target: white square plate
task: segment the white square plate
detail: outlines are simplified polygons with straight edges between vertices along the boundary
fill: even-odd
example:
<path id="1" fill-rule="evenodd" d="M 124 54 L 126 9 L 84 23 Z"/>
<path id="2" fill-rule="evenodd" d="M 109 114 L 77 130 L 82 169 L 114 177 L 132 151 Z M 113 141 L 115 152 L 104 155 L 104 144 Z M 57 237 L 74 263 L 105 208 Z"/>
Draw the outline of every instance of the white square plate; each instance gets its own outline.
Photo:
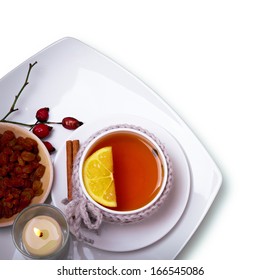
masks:
<path id="1" fill-rule="evenodd" d="M 18 111 L 12 114 L 10 119 L 33 123 L 36 110 L 42 107 L 50 107 L 50 120 L 59 121 L 66 116 L 72 116 L 83 121 L 85 129 L 93 129 L 93 124 L 101 125 L 103 120 L 120 123 L 124 120 L 147 125 L 152 123 L 151 129 L 161 134 L 161 141 L 171 146 L 170 139 L 178 144 L 186 163 L 183 162 L 183 171 L 189 178 L 184 178 L 184 187 L 179 199 L 183 199 L 178 215 L 167 221 L 170 225 L 162 234 L 146 244 L 138 245 L 135 250 L 129 249 L 106 250 L 79 243 L 72 238 L 68 259 L 174 259 L 186 244 L 197 228 L 206 214 L 221 186 L 222 176 L 218 168 L 208 153 L 196 137 L 183 121 L 165 101 L 145 84 L 133 75 L 111 60 L 85 44 L 73 38 L 64 38 L 53 44 L 24 62 L 0 80 L 1 113 L 7 112 L 15 96 L 23 84 L 29 63 L 38 62 L 31 73 L 30 78 L 30 83 L 17 103 Z M 62 208 L 60 201 L 66 193 L 66 186 L 60 182 L 66 177 L 64 167 L 61 162 L 64 157 L 64 143 L 69 138 L 82 137 L 82 129 L 73 133 L 55 125 L 50 140 L 58 151 L 56 158 L 53 158 L 56 178 L 53 185 L 52 196 L 53 203 Z M 11 227 L 1 229 L 0 249 L 0 259 L 20 259 L 20 255 L 16 252 L 11 239 Z"/>

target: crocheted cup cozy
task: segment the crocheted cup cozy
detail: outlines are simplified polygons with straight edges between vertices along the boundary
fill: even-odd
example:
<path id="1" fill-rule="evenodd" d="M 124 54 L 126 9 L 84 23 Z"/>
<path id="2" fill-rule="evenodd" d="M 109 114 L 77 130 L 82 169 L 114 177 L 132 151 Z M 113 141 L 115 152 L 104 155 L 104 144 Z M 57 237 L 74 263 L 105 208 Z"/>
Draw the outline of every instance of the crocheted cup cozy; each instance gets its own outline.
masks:
<path id="1" fill-rule="evenodd" d="M 164 146 L 155 135 L 144 129 L 138 126 L 124 124 L 120 124 L 107 127 L 97 132 L 89 138 L 86 142 L 82 144 L 80 149 L 78 152 L 73 168 L 72 180 L 73 188 L 73 198 L 66 206 L 66 215 L 71 232 L 76 236 L 78 240 L 82 240 L 93 244 L 93 240 L 88 239 L 86 231 L 80 230 L 86 228 L 92 230 L 97 230 L 103 221 L 119 224 L 128 224 L 140 221 L 146 218 L 159 209 L 167 197 L 173 185 L 172 164 L 169 156 Z M 117 129 L 120 128 L 128 128 L 136 130 L 146 134 L 156 142 L 161 149 L 166 159 L 168 171 L 168 176 L 164 190 L 158 200 L 149 207 L 139 212 L 131 214 L 116 214 L 104 211 L 92 203 L 84 194 L 80 183 L 79 170 L 80 161 L 83 153 L 87 145 L 98 136 L 103 133 L 112 129 Z"/>

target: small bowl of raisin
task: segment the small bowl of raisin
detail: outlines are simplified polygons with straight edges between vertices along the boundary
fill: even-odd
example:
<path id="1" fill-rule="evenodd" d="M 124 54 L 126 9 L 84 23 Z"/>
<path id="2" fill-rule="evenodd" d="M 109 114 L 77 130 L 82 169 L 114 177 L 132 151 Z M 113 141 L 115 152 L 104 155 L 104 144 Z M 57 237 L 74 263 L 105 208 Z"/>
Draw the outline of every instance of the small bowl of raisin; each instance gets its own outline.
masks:
<path id="1" fill-rule="evenodd" d="M 30 131 L 29 130 L 18 125 L 0 122 L 0 227 L 3 227 L 12 225 L 16 216 L 26 207 L 33 204 L 43 203 L 47 198 L 51 189 L 53 181 L 53 167 L 49 152 L 41 140 Z"/>

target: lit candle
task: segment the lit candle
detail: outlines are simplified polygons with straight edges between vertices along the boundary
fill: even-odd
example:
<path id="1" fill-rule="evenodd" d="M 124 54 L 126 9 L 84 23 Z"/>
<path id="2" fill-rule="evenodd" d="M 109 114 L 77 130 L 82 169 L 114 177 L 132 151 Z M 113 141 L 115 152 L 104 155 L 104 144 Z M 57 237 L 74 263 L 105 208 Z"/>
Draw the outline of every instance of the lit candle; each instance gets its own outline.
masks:
<path id="1" fill-rule="evenodd" d="M 24 228 L 22 236 L 22 240 L 25 247 L 28 253 L 38 256 L 45 256 L 53 253 L 58 250 L 61 246 L 62 242 L 62 234 L 61 229 L 57 221 L 50 217 L 42 215 L 43 216 L 38 216 L 33 218 L 27 222 Z"/>

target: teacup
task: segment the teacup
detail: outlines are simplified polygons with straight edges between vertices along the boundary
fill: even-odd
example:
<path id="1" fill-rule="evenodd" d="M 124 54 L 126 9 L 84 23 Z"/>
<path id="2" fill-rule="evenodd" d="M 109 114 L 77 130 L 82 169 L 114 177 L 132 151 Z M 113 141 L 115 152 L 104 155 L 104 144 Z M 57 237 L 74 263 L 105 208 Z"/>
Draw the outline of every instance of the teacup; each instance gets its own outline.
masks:
<path id="1" fill-rule="evenodd" d="M 133 215 L 149 211 L 160 199 L 165 190 L 166 186 L 169 188 L 169 179 L 173 178 L 169 173 L 171 169 L 169 167 L 170 162 L 164 147 L 156 137 L 146 130 L 139 127 L 119 125 L 98 132 L 91 138 L 82 154 L 79 167 L 79 172 L 80 182 L 83 192 L 89 201 L 90 201 L 104 213 L 109 215 L 116 216 Z M 113 173 L 115 185 L 117 201 L 117 206 L 114 208 L 104 206 L 95 201 L 88 192 L 84 183 L 83 165 L 86 160 L 90 156 L 96 151 L 106 146 L 111 146 L 113 153 L 113 165 L 114 169 Z"/>

